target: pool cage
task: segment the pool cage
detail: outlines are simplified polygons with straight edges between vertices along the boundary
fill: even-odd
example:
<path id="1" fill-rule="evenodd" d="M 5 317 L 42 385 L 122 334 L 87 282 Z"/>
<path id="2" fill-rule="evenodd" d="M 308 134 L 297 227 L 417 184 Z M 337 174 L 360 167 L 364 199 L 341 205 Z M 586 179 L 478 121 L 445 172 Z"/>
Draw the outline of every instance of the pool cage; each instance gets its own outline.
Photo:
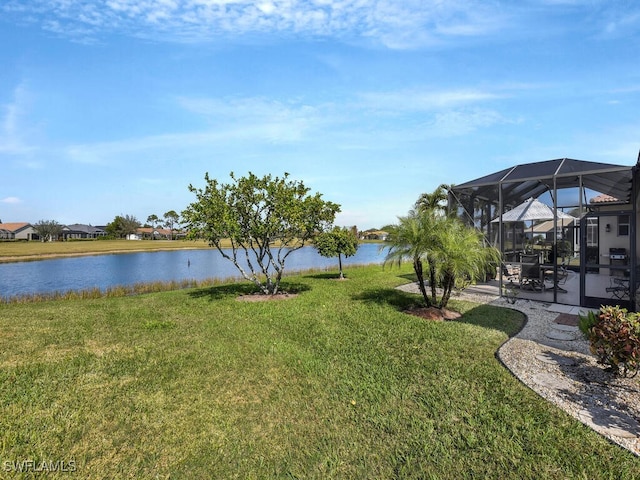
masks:
<path id="1" fill-rule="evenodd" d="M 638 190 L 637 186 L 638 166 L 624 166 L 564 158 L 519 165 L 449 188 L 449 209 L 456 212 L 461 220 L 483 232 L 487 241 L 501 252 L 503 261 L 496 274 L 501 294 L 505 293 L 505 286 L 513 285 L 515 274 L 504 267 L 515 266 L 520 268 L 517 288 L 524 288 L 527 282 L 523 280 L 522 273 L 525 267 L 533 279 L 529 283 L 539 288 L 539 298 L 556 303 L 589 306 L 611 303 L 608 288 L 614 288 L 610 278 L 599 279 L 600 283 L 610 282 L 601 288 L 596 286 L 595 277 L 586 278 L 589 273 L 597 273 L 607 277 L 616 275 L 626 277 L 631 285 L 637 285 L 636 264 L 637 237 L 636 228 Z M 538 199 L 551 213 L 548 218 L 531 218 L 526 216 L 519 220 L 508 213 Z M 614 265 L 610 262 L 609 248 L 625 248 L 625 264 Z M 628 288 L 627 297 L 621 302 L 635 308 L 635 289 Z M 569 296 L 562 285 L 571 276 L 574 287 L 573 295 Z M 620 228 L 612 236 L 611 225 L 619 225 L 623 217 L 627 218 L 627 230 Z M 597 203 L 593 200 L 599 197 L 606 200 Z M 614 298 L 615 303 L 621 303 L 620 298 Z"/>

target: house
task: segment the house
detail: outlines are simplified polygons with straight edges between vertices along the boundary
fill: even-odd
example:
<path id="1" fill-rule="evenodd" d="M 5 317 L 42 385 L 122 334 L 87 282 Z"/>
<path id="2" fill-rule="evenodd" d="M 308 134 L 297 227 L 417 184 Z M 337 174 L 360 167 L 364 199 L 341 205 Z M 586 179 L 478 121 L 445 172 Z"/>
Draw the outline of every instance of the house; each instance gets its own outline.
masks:
<path id="1" fill-rule="evenodd" d="M 107 232 L 102 228 L 81 224 L 64 225 L 62 228 L 61 236 L 63 240 L 88 239 L 94 239 L 106 236 Z"/>
<path id="2" fill-rule="evenodd" d="M 155 240 L 162 239 L 170 239 L 174 238 L 177 232 L 173 232 L 169 229 L 146 227 L 141 227 L 136 229 L 136 233 L 140 238 L 145 239 L 151 239 Z"/>
<path id="3" fill-rule="evenodd" d="M 540 242 L 545 245 L 553 245 L 555 236 L 556 241 L 564 241 L 569 242 L 572 251 L 578 250 L 579 241 L 579 235 L 577 235 L 578 230 L 576 225 L 577 219 L 558 219 L 556 226 L 553 220 L 548 220 L 534 225 L 529 229 L 524 229 L 524 235 L 530 240 L 534 242 Z"/>
<path id="4" fill-rule="evenodd" d="M 386 241 L 388 237 L 389 233 L 381 230 L 368 230 L 361 233 L 361 239 L 370 240 L 377 240 Z"/>
<path id="5" fill-rule="evenodd" d="M 635 165 L 617 165 L 563 158 L 518 165 L 451 187 L 449 191 L 449 208 L 456 211 L 460 217 L 483 232 L 488 240 L 502 252 L 504 261 L 517 264 L 519 252 L 523 250 L 524 235 L 509 239 L 507 223 L 501 220 L 506 212 L 530 198 L 538 199 L 551 207 L 555 215 L 551 229 L 544 232 L 556 248 L 565 228 L 558 219 L 562 211 L 578 212 L 571 232 L 575 245 L 574 257 L 567 267 L 559 265 L 559 258 L 551 254 L 550 264 L 540 266 L 540 275 L 545 277 L 547 287 L 535 292 L 520 291 L 521 298 L 534 298 L 549 302 L 593 308 L 608 304 L 617 304 L 636 309 L 636 285 L 640 285 L 640 272 L 636 272 L 640 239 L 637 227 L 640 198 L 640 156 Z M 499 274 L 499 286 L 502 293 L 503 277 Z"/>
<path id="6" fill-rule="evenodd" d="M 0 240 L 39 240 L 40 238 L 33 226 L 29 223 L 23 222 L 18 223 L 0 223 Z"/>

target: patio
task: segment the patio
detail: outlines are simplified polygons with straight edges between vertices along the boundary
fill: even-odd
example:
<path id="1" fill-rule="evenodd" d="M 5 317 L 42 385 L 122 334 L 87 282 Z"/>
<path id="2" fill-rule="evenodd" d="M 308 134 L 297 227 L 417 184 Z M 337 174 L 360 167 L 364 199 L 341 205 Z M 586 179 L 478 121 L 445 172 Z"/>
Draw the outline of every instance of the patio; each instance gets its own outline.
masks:
<path id="1" fill-rule="evenodd" d="M 578 306 L 580 302 L 580 273 L 569 270 L 566 282 L 560 284 L 554 301 L 554 287 L 552 282 L 547 279 L 544 283 L 544 289 L 538 289 L 520 288 L 518 283 L 503 280 L 503 296 L 505 289 L 511 289 L 516 298 L 531 300 L 547 303 L 554 303 Z M 590 297 L 600 297 L 604 291 L 612 303 L 629 302 L 628 288 L 618 283 L 608 275 L 592 273 L 586 273 L 585 284 L 586 295 Z M 467 288 L 470 292 L 499 295 L 500 291 L 500 282 L 498 278 L 484 283 L 478 283 Z"/>
<path id="2" fill-rule="evenodd" d="M 456 209 L 460 218 L 482 231 L 488 242 L 503 253 L 503 262 L 493 286 L 499 293 L 513 292 L 517 297 L 545 302 L 596 308 L 604 304 L 618 304 L 635 309 L 635 295 L 629 295 L 629 285 L 636 285 L 636 229 L 638 189 L 634 186 L 637 182 L 638 166 L 615 165 L 563 158 L 516 166 L 449 188 L 449 207 Z M 550 222 L 553 227 L 544 238 L 535 239 L 534 227 L 543 221 Z M 599 196 L 607 199 L 607 203 L 597 203 L 592 200 Z"/>

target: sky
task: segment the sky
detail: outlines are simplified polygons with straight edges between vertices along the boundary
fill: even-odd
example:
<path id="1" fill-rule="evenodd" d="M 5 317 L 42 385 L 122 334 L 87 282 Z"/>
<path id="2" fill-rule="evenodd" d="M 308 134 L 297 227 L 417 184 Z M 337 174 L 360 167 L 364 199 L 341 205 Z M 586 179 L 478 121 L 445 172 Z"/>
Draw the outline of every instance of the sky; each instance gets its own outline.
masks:
<path id="1" fill-rule="evenodd" d="M 0 1 L 0 191 L 0 221 L 33 223 L 43 220 L 104 226 L 118 215 L 133 215 L 143 224 L 148 216 L 181 211 L 196 200 L 188 185 L 203 188 L 205 173 L 223 183 L 230 181 L 230 173 L 282 176 L 285 172 L 328 200 L 342 205 L 335 224 L 365 229 L 382 227 L 407 214 L 420 194 L 432 192 L 439 184 L 460 184 L 514 165 L 565 157 L 621 165 L 635 165 L 640 147 L 640 2 L 613 0 L 4 0 Z"/>

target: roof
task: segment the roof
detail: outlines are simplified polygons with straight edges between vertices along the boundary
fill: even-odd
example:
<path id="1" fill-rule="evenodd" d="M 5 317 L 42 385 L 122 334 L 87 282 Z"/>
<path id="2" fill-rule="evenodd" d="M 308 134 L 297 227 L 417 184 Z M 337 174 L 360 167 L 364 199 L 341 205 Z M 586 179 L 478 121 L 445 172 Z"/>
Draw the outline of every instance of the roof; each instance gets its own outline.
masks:
<path id="1" fill-rule="evenodd" d="M 530 197 L 537 197 L 543 193 L 554 190 L 554 186 L 558 189 L 577 187 L 582 183 L 584 187 L 628 202 L 630 198 L 634 166 L 615 165 L 574 159 L 562 158 L 514 166 L 465 183 L 453 186 L 452 191 L 460 193 L 465 193 L 484 200 L 495 201 L 499 198 L 499 186 L 502 186 L 503 205 L 518 204 Z"/>
<path id="2" fill-rule="evenodd" d="M 138 233 L 143 234 L 165 235 L 169 235 L 177 233 L 174 229 L 174 231 L 167 229 L 160 228 L 144 227 L 140 227 L 136 229 L 137 234 Z"/>
<path id="3" fill-rule="evenodd" d="M 535 233 L 544 233 L 552 231 L 554 228 L 554 220 L 548 220 L 535 225 L 530 229 Z M 568 226 L 572 225 L 575 220 L 573 219 L 558 219 L 558 226 L 559 228 Z"/>
<path id="4" fill-rule="evenodd" d="M 30 226 L 30 224 L 26 222 L 17 222 L 13 223 L 0 223 L 0 229 L 15 233 L 21 230 Z"/>
<path id="5" fill-rule="evenodd" d="M 621 203 L 619 199 L 612 196 L 610 195 L 602 194 L 590 199 L 590 203 L 593 204 L 608 204 Z"/>
<path id="6" fill-rule="evenodd" d="M 81 224 L 73 224 L 69 225 L 66 225 L 65 228 L 71 231 L 88 233 L 89 234 L 100 233 L 104 233 L 104 230 L 100 228 L 89 225 Z"/>

